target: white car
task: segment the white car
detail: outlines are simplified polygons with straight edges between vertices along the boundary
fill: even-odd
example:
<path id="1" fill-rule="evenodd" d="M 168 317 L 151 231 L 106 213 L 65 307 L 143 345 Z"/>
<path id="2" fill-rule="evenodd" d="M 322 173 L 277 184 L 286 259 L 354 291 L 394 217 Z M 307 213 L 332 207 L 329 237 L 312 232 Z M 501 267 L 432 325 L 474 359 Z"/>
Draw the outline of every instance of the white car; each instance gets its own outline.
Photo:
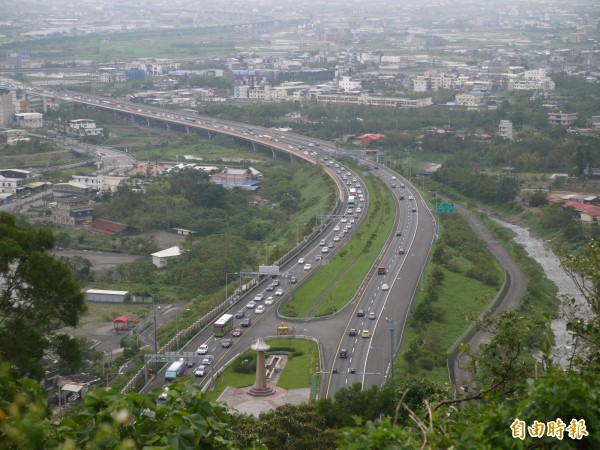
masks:
<path id="1" fill-rule="evenodd" d="M 339 235 L 335 235 L 337 236 L 334 236 L 333 240 L 334 242 L 338 242 L 340 239 Z"/>
<path id="2" fill-rule="evenodd" d="M 323 253 L 327 253 L 329 252 L 329 248 L 327 247 L 323 247 L 321 251 Z"/>
<path id="3" fill-rule="evenodd" d="M 272 305 L 274 301 L 274 298 L 271 296 L 267 297 L 267 298 L 264 303 L 266 305 Z"/>
<path id="4" fill-rule="evenodd" d="M 337 225 L 336 225 L 333 230 L 335 232 L 336 232 L 340 231 L 340 227 Z"/>
<path id="5" fill-rule="evenodd" d="M 410 195 L 412 196 L 409 196 L 409 200 L 414 200 L 414 196 Z"/>
<path id="6" fill-rule="evenodd" d="M 163 391 L 159 396 L 158 399 L 161 400 L 166 400 L 168 395 L 169 389 L 168 387 L 165 387 Z"/>
<path id="7" fill-rule="evenodd" d="M 194 375 L 197 377 L 204 377 L 207 371 L 207 369 L 205 365 L 201 365 L 195 370 Z"/>
<path id="8" fill-rule="evenodd" d="M 206 355 L 203 359 L 201 363 L 203 365 L 211 365 L 214 359 L 214 356 L 212 355 Z"/>
<path id="9" fill-rule="evenodd" d="M 311 269 L 312 267 L 310 263 L 308 263 L 304 265 L 304 270 L 307 271 Z"/>
<path id="10" fill-rule="evenodd" d="M 347 222 L 347 218 L 342 218 L 341 221 L 342 223 L 346 223 Z"/>
<path id="11" fill-rule="evenodd" d="M 282 296 L 284 294 L 284 290 L 280 288 L 281 289 L 277 289 L 277 291 L 275 293 L 276 296 Z"/>
<path id="12" fill-rule="evenodd" d="M 250 309 L 254 309 L 256 305 L 256 304 L 253 300 L 249 302 L 248 302 L 246 306 L 246 308 Z"/>
<path id="13" fill-rule="evenodd" d="M 197 355 L 203 355 L 208 353 L 208 345 L 206 344 L 201 344 L 197 350 Z"/>
<path id="14" fill-rule="evenodd" d="M 255 302 L 259 302 L 262 301 L 263 297 L 263 294 L 257 294 L 256 296 L 255 294 L 254 300 Z"/>
<path id="15" fill-rule="evenodd" d="M 304 264 L 305 262 L 305 258 L 299 258 L 298 260 L 298 264 Z"/>
<path id="16" fill-rule="evenodd" d="M 386 283 L 382 284 L 381 290 L 384 291 L 388 291 L 389 289 L 389 288 L 388 284 L 384 284 Z"/>
<path id="17" fill-rule="evenodd" d="M 265 308 L 265 306 L 264 305 L 260 305 L 256 308 L 255 313 L 258 314 L 262 314 L 264 312 Z"/>
<path id="18" fill-rule="evenodd" d="M 362 211 L 363 210 L 359 207 L 357 208 L 356 208 L 355 212 L 357 213 L 361 213 Z"/>

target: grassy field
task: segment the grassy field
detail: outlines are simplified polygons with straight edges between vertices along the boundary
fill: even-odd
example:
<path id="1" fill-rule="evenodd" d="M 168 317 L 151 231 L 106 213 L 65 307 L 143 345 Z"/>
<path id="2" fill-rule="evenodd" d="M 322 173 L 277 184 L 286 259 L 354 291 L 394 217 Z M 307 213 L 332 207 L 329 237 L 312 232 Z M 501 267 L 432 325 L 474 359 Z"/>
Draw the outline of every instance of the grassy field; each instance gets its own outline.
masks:
<path id="1" fill-rule="evenodd" d="M 276 339 L 266 340 L 267 344 L 271 347 L 271 351 L 282 350 L 289 351 L 288 360 L 283 370 L 277 383 L 277 386 L 286 389 L 293 389 L 310 387 L 311 377 L 314 371 L 313 369 L 318 361 L 318 352 L 317 345 L 313 341 L 301 339 Z M 250 386 L 255 382 L 255 374 L 245 374 L 234 372 L 230 365 L 216 380 L 216 384 L 214 389 L 207 392 L 207 396 L 211 401 L 215 401 L 227 387 L 233 387 L 238 388 Z"/>
<path id="2" fill-rule="evenodd" d="M 435 304 L 443 313 L 443 321 L 430 324 L 428 336 L 438 350 L 440 357 L 445 361 L 446 352 L 478 315 L 485 310 L 496 294 L 498 288 L 485 285 L 479 281 L 461 274 L 442 269 L 446 278 L 442 283 L 439 298 Z M 416 373 L 419 369 L 408 364 L 404 357 L 408 348 L 408 344 L 414 340 L 419 334 L 415 328 L 408 326 L 405 330 L 401 348 L 396 361 L 396 366 L 399 373 Z M 433 368 L 430 372 L 423 371 L 431 381 L 442 382 L 448 382 L 448 374 L 447 369 L 445 365 Z M 418 291 L 412 310 L 423 300 L 424 291 Z"/>
<path id="3" fill-rule="evenodd" d="M 324 266 L 296 291 L 291 299 L 285 303 L 281 310 L 282 314 L 295 317 L 318 316 L 328 315 L 342 308 L 354 295 L 384 244 L 392 228 L 395 215 L 392 197 L 377 180 L 371 177 L 366 177 L 365 181 L 371 197 L 371 204 L 365 220 L 361 225 L 356 234 L 343 249 L 330 260 L 328 265 Z"/>

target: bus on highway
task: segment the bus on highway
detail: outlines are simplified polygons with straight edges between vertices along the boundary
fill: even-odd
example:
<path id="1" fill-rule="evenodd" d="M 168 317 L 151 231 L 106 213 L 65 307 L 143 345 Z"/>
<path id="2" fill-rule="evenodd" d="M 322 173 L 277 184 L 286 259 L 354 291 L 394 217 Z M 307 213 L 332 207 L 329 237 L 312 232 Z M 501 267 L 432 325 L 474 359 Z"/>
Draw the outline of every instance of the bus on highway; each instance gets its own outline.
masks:
<path id="1" fill-rule="evenodd" d="M 224 314 L 214 323 L 213 328 L 213 335 L 218 337 L 223 336 L 229 332 L 233 327 L 233 322 L 234 316 L 231 314 Z"/>
<path id="2" fill-rule="evenodd" d="M 178 360 L 180 361 L 173 362 L 167 369 L 165 373 L 165 381 L 173 380 L 178 377 L 182 376 L 184 373 L 186 368 L 186 364 L 184 360 Z"/>
<path id="3" fill-rule="evenodd" d="M 355 203 L 355 197 L 351 195 L 348 198 L 348 205 L 349 207 L 353 207 Z"/>

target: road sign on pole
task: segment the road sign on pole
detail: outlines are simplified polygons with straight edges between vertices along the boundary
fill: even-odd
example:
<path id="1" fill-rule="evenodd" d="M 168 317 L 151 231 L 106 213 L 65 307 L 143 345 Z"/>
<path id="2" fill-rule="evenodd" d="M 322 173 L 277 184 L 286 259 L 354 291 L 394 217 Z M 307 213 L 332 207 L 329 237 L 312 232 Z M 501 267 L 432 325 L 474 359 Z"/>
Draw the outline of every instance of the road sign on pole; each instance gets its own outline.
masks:
<path id="1" fill-rule="evenodd" d="M 450 203 L 436 203 L 436 212 L 439 213 L 453 213 L 454 211 L 454 204 Z"/>

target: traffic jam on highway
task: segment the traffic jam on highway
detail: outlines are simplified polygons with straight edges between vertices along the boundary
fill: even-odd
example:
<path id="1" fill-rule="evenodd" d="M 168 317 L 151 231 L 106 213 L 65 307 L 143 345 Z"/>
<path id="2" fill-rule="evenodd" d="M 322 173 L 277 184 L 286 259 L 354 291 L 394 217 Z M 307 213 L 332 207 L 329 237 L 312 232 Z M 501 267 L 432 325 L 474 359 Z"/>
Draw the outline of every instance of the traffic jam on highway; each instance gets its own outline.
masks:
<path id="1" fill-rule="evenodd" d="M 297 287 L 342 247 L 356 229 L 368 207 L 368 191 L 357 175 L 333 158 L 346 152 L 325 143 L 287 132 L 274 134 L 273 130 L 196 115 L 184 116 L 172 111 L 144 105 L 66 92 L 61 100 L 79 102 L 143 117 L 147 120 L 171 122 L 185 127 L 191 126 L 207 131 L 230 135 L 295 155 L 314 164 L 320 163 L 338 185 L 345 206 L 334 215 L 323 218 L 321 234 L 305 246 L 298 257 L 279 268 L 280 272 L 268 279 L 263 280 L 249 299 L 244 297 L 186 346 L 188 358 L 171 362 L 163 378 L 155 377 L 153 388 L 177 376 L 194 374 L 199 383 L 204 383 L 230 359 L 250 346 L 256 337 L 283 333 L 276 314 L 279 304 Z M 435 234 L 433 217 L 423 225 L 419 224 L 418 205 L 422 204 L 426 215 L 428 210 L 406 179 L 397 179 L 397 174 L 368 160 L 361 160 L 362 164 L 369 165 L 372 173 L 386 183 L 393 194 L 397 205 L 396 228 L 374 271 L 364 282 L 366 288 L 352 301 L 353 311 L 345 323 L 345 329 L 335 349 L 329 340 L 323 345 L 329 378 L 325 395 L 329 395 L 360 377 L 364 388 L 383 381 L 389 372 L 392 360 L 389 349 L 395 350 L 399 344 L 411 301 Z M 392 331 L 392 343 L 385 341 L 388 329 Z M 42 95 L 60 97 L 57 93 L 46 91 Z M 266 323 L 256 334 L 252 331 L 262 323 Z M 415 263 L 405 264 L 409 257 Z M 385 323 L 380 327 L 379 322 L 382 317 Z M 347 374 L 336 378 L 332 374 Z"/>

